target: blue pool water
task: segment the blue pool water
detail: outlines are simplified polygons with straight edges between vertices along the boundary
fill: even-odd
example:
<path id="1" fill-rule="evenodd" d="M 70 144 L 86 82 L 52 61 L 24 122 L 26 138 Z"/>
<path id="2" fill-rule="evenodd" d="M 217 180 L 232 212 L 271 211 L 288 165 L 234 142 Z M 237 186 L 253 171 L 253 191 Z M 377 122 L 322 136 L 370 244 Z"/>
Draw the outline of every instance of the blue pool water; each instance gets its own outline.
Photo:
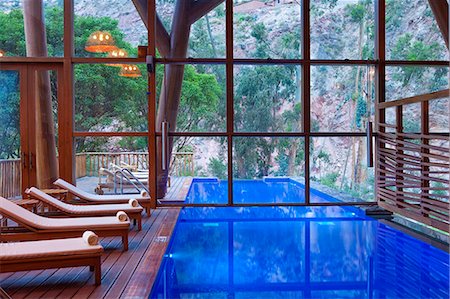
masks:
<path id="1" fill-rule="evenodd" d="M 305 203 L 305 194 L 304 185 L 301 183 L 289 178 L 266 178 L 259 180 L 233 180 L 233 200 L 235 204 L 240 203 Z M 228 203 L 228 181 L 214 179 L 194 178 L 185 201 L 186 203 L 205 204 L 224 204 Z M 334 198 L 312 189 L 310 201 L 314 203 L 336 201 Z"/>
<path id="2" fill-rule="evenodd" d="M 359 209 L 347 207 L 286 207 L 204 208 L 196 207 L 182 209 L 150 296 L 152 298 L 436 298 L 449 298 L 449 254 L 368 217 Z"/>

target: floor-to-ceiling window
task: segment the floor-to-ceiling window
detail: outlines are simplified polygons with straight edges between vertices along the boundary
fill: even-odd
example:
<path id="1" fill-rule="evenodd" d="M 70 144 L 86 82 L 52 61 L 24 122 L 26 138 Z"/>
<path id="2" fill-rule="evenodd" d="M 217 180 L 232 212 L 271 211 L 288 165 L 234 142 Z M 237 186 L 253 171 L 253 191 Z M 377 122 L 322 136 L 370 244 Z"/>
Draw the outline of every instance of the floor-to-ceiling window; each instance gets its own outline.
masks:
<path id="1" fill-rule="evenodd" d="M 347 204 L 374 202 L 376 174 L 370 164 L 369 138 L 365 132 L 369 122 L 387 121 L 397 112 L 386 109 L 379 115 L 376 102 L 398 99 L 448 88 L 448 51 L 428 1 L 315 0 L 245 1 L 233 0 L 204 2 L 175 0 L 135 1 L 90 1 L 86 0 L 42 1 L 46 31 L 47 57 L 27 58 L 22 4 L 29 1 L 11 1 L 0 2 L 0 19 L 4 25 L 0 32 L 0 49 L 7 58 L 0 58 L 0 65 L 6 61 L 19 64 L 49 62 L 64 66 L 64 103 L 53 107 L 54 113 L 74 117 L 64 124 L 70 133 L 58 155 L 66 158 L 63 176 L 89 192 L 134 192 L 137 188 L 121 175 L 120 168 L 130 169 L 139 188 L 144 186 L 164 204 L 222 205 Z M 433 102 L 430 108 L 430 132 L 443 133 L 448 132 L 448 98 Z M 403 128 L 408 132 L 420 131 L 420 106 L 404 106 Z M 2 91 L 2 102 L 18 96 L 11 76 L 3 77 L 13 89 Z M 156 55 L 154 70 L 146 66 L 146 54 Z M 5 135 L 12 151 L 19 152 L 10 134 Z M 139 55 L 138 45 L 148 46 L 147 53 Z M 21 158 L 14 154 L 0 156 L 4 160 Z M 101 39 L 104 48 L 96 52 L 95 45 Z M 13 104 L 5 115 L 11 115 Z"/>

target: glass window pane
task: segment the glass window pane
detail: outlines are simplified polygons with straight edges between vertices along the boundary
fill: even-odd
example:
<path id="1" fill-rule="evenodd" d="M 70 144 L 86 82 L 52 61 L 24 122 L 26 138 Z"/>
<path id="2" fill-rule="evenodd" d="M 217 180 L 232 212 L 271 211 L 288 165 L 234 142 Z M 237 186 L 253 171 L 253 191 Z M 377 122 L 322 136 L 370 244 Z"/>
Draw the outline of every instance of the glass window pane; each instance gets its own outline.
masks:
<path id="1" fill-rule="evenodd" d="M 32 99 L 35 111 L 35 124 L 30 134 L 35 133 L 36 137 L 36 165 L 37 182 L 36 187 L 41 188 L 51 188 L 55 180 L 59 177 L 58 172 L 58 103 L 58 97 L 61 96 L 62 91 L 58 91 L 58 84 L 57 72 L 52 70 L 36 70 L 33 74 L 34 83 L 33 81 L 30 86 L 34 89 L 32 93 L 35 96 Z"/>
<path id="2" fill-rule="evenodd" d="M 184 65 L 183 78 L 181 82 L 176 78 L 167 76 L 168 73 L 174 74 L 168 69 L 180 67 L 176 65 L 166 65 L 157 68 L 157 104 L 159 108 L 162 100 L 172 101 L 164 107 L 171 107 L 171 113 L 176 116 L 176 125 L 170 124 L 170 130 L 180 132 L 222 132 L 226 131 L 226 78 L 224 65 Z M 177 105 L 174 98 L 170 97 L 171 93 L 175 88 L 181 88 L 181 98 Z M 169 80 L 175 80 L 175 83 L 169 84 Z M 158 126 L 157 130 L 161 129 Z"/>
<path id="3" fill-rule="evenodd" d="M 233 141 L 233 200 L 235 204 L 240 203 L 304 203 L 304 139 L 299 137 L 235 137 Z"/>
<path id="4" fill-rule="evenodd" d="M 52 57 L 59 56 L 63 56 L 64 52 L 63 36 L 64 32 L 63 11 L 63 1 L 45 0 L 42 1 L 43 7 L 36 5 L 33 10 L 31 5 L 29 5 L 30 9 L 24 10 L 23 4 L 22 0 L 14 1 L 0 1 L 0 50 L 5 52 L 5 56 L 47 56 Z M 25 34 L 25 28 L 24 19 L 30 20 L 30 28 L 36 29 L 41 28 L 44 22 L 46 41 L 39 41 L 37 32 L 33 35 L 32 40 L 27 40 Z M 26 46 L 28 42 L 31 46 L 27 53 Z M 26 1 L 30 3 L 34 1 Z"/>
<path id="5" fill-rule="evenodd" d="M 311 193 L 310 191 L 311 202 L 315 203 L 324 202 L 343 202 L 366 201 L 374 201 L 374 177 L 373 168 L 367 168 L 367 150 L 365 137 L 315 137 L 311 138 L 310 161 Z"/>
<path id="6" fill-rule="evenodd" d="M 86 46 L 90 36 L 96 32 L 108 33 L 111 37 L 110 41 L 105 44 L 110 45 L 126 51 L 128 57 L 137 57 L 137 45 L 147 45 L 147 29 L 132 1 L 122 1 L 118 7 L 116 2 L 113 6 L 110 0 L 98 0 L 92 1 L 74 0 L 74 32 L 75 56 L 82 57 L 108 57 L 108 51 L 94 54 L 91 50 L 87 51 Z"/>
<path id="7" fill-rule="evenodd" d="M 148 152 L 148 141 L 147 137 L 84 137 L 75 139 L 75 149 L 76 155 L 75 160 L 76 182 L 77 186 L 86 192 L 100 194 L 131 193 L 139 193 L 137 189 L 131 183 L 125 179 L 122 181 L 120 175 L 114 175 L 114 173 L 122 168 L 130 169 L 140 182 L 133 180 L 133 183 L 141 187 L 148 187 L 148 165 L 149 161 Z"/>
<path id="8" fill-rule="evenodd" d="M 311 131 L 316 132 L 358 132 L 365 131 L 366 124 L 368 120 L 373 120 L 374 114 L 374 110 L 373 105 L 375 92 L 374 79 L 374 70 L 370 67 L 361 65 L 359 66 L 311 66 Z"/>
<path id="9" fill-rule="evenodd" d="M 373 59 L 374 55 L 374 1 L 370 0 L 324 0 L 320 1 L 311 1 L 310 13 L 311 25 L 311 59 Z"/>
<path id="10" fill-rule="evenodd" d="M 301 67 L 292 65 L 288 66 L 275 66 L 271 65 L 253 66 L 241 66 L 235 66 L 234 83 L 234 121 L 235 130 L 243 132 L 297 132 L 302 131 L 301 102 Z"/>
<path id="11" fill-rule="evenodd" d="M 117 65 L 85 64 L 81 64 L 74 67 L 75 119 L 75 127 L 76 131 L 103 132 L 146 131 L 148 127 L 148 115 L 147 92 L 148 88 L 147 73 L 145 65 L 132 65 L 138 67 L 136 75 L 140 75 L 140 77 L 127 77 Z"/>
<path id="12" fill-rule="evenodd" d="M 413 104 L 405 105 L 401 108 L 403 108 L 403 132 L 414 133 L 420 133 L 421 131 L 421 105 L 420 103 L 417 103 Z"/>
<path id="13" fill-rule="evenodd" d="M 188 57 L 197 58 L 224 58 L 226 50 L 225 35 L 225 3 L 219 4 L 205 15 L 196 20 L 190 27 L 189 38 L 187 48 L 187 55 L 181 56 L 172 55 L 172 58 L 184 58 Z M 171 34 L 175 8 L 177 1 L 157 0 L 156 3 L 156 10 L 167 32 Z M 176 19 L 182 19 L 183 16 L 177 16 Z M 184 16 L 189 17 L 187 13 Z"/>
<path id="14" fill-rule="evenodd" d="M 22 170 L 21 156 L 20 115 L 20 80 L 18 71 L 10 71 L 0 70 L 0 132 L 4 132 L 0 136 L 0 195 L 6 198 L 12 198 L 20 196 L 22 192 L 21 176 Z"/>
<path id="15" fill-rule="evenodd" d="M 430 132 L 446 132 L 448 133 L 450 129 L 449 125 L 450 101 L 449 96 L 443 98 L 430 101 L 429 104 L 429 128 Z"/>
<path id="16" fill-rule="evenodd" d="M 169 170 L 170 184 L 165 197 L 160 201 L 166 203 L 207 204 L 224 204 L 228 203 L 228 184 L 227 139 L 224 137 L 175 137 L 173 143 L 173 148 L 169 166 Z M 158 146 L 162 143 L 158 142 Z"/>
<path id="17" fill-rule="evenodd" d="M 449 88 L 448 73 L 448 67 L 435 67 L 413 66 L 400 66 L 396 67 L 386 67 L 386 101 L 390 101 L 443 90 Z"/>
<path id="18" fill-rule="evenodd" d="M 441 32 L 437 24 L 436 19 L 432 11 L 428 0 L 417 0 L 413 1 L 405 0 L 386 0 L 386 58 L 390 60 L 407 60 L 411 61 L 418 60 L 448 60 L 449 58 L 447 49 Z"/>
<path id="19" fill-rule="evenodd" d="M 268 290 L 277 290 L 275 284 L 280 285 L 291 283 L 300 283 L 305 281 L 305 244 L 304 240 L 305 232 L 305 222 L 299 221 L 280 221 L 248 222 L 233 222 L 233 231 L 234 253 L 233 255 L 234 283 L 238 285 L 244 285 L 248 286 L 257 284 L 263 286 Z M 271 298 L 270 293 L 242 293 L 240 298 Z M 257 258 L 249 262 L 250 256 L 257 256 Z"/>
<path id="20" fill-rule="evenodd" d="M 302 30 L 301 21 L 301 12 L 300 1 L 233 1 L 234 5 L 233 9 L 234 15 L 234 58 L 252 58 L 293 59 L 297 59 L 301 58 L 301 34 Z"/>

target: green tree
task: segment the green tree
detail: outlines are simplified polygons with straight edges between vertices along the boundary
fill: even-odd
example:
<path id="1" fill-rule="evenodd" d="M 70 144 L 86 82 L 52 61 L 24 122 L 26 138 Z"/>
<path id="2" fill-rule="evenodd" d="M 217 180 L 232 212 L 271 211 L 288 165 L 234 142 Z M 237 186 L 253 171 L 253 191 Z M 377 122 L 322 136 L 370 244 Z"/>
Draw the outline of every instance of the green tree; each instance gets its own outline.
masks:
<path id="1" fill-rule="evenodd" d="M 134 79 L 118 76 L 119 68 L 100 64 L 79 64 L 74 67 L 75 89 L 75 125 L 77 130 L 82 131 L 104 130 L 129 131 L 147 131 L 147 80 L 145 76 Z M 216 78 L 216 69 L 187 66 L 183 82 L 183 88 L 180 111 L 180 116 L 177 121 L 179 127 L 187 131 L 200 131 L 206 128 L 223 126 L 225 113 L 218 108 L 219 102 L 224 101 L 224 91 Z M 0 76 L 1 83 L 0 92 L 2 99 L 0 111 L 3 120 L 0 125 L 3 133 L 0 148 L 0 158 L 18 157 L 19 140 L 19 114 L 18 77 L 2 72 Z M 118 27 L 118 21 L 107 17 L 75 16 L 74 22 L 75 52 L 78 56 L 91 57 L 100 57 L 104 55 L 84 51 L 85 44 L 90 33 L 99 30 L 110 31 L 117 45 L 135 56 L 137 50 L 123 40 L 124 36 Z M 0 48 L 5 50 L 10 56 L 26 56 L 23 16 L 20 8 L 7 13 L 0 13 Z M 47 38 L 49 56 L 59 56 L 63 54 L 63 12 L 61 7 L 50 6 L 45 9 Z M 76 140 L 77 151 L 107 150 L 108 138 L 83 138 Z M 122 138 L 117 145 L 122 148 L 133 149 L 143 149 L 147 147 L 146 138 Z M 157 77 L 162 78 L 163 70 L 160 66 L 157 70 Z M 139 65 L 141 72 L 146 73 L 145 66 Z M 52 86 L 55 86 L 56 78 L 52 78 Z M 160 84 L 157 89 L 160 94 Z"/>

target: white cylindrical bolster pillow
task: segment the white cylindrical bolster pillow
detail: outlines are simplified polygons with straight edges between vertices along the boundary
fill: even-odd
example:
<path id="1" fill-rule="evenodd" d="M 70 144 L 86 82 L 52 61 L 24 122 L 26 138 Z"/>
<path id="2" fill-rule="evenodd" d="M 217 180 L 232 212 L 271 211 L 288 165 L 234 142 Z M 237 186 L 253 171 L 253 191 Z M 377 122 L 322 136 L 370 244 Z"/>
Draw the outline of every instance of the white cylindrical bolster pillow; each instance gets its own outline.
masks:
<path id="1" fill-rule="evenodd" d="M 89 245 L 94 246 L 94 245 L 98 245 L 99 238 L 98 237 L 94 232 L 90 231 L 85 231 L 82 236 L 83 240 Z"/>
<path id="2" fill-rule="evenodd" d="M 131 199 L 130 198 L 129 203 L 132 207 L 137 207 L 139 206 L 139 202 L 135 199 Z"/>
<path id="3" fill-rule="evenodd" d="M 116 216 L 120 222 L 124 222 L 128 221 L 128 217 L 126 213 L 123 211 L 118 211 L 116 215 Z"/>
<path id="4" fill-rule="evenodd" d="M 149 197 L 149 193 L 145 190 L 141 190 L 140 194 L 141 196 L 142 197 L 146 197 L 144 198 Z"/>

